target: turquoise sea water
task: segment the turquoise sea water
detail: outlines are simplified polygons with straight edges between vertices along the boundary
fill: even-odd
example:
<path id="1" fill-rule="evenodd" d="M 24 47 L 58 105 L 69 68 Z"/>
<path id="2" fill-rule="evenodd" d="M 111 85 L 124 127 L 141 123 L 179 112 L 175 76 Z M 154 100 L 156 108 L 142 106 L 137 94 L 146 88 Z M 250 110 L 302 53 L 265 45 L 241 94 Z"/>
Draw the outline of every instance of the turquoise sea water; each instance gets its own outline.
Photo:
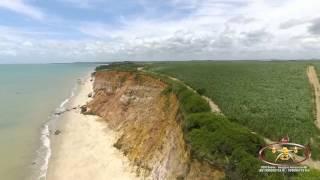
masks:
<path id="1" fill-rule="evenodd" d="M 41 162 L 35 161 L 39 155 L 39 147 L 41 147 L 41 134 L 44 130 L 44 124 L 49 121 L 56 108 L 60 106 L 63 101 L 70 96 L 72 90 L 75 86 L 78 78 L 82 78 L 95 68 L 93 65 L 76 64 L 48 64 L 44 65 L 0 65 L 0 175 L 0 179 L 11 180 L 16 180 L 27 179 L 36 167 L 41 167 Z"/>

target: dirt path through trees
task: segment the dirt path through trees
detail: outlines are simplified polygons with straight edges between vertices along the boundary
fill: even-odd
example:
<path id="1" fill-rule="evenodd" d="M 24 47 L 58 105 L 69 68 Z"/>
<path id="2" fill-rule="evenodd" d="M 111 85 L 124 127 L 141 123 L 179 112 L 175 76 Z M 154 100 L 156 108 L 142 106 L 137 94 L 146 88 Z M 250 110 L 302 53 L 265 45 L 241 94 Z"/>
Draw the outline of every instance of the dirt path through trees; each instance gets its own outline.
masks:
<path id="1" fill-rule="evenodd" d="M 221 110 L 220 109 L 209 97 L 202 95 L 200 96 L 208 102 L 212 112 L 214 112 L 222 114 Z M 196 93 L 197 93 L 196 90 L 191 87 L 187 85 L 182 81 L 176 78 L 169 76 L 168 76 L 170 79 L 175 81 L 180 82 L 183 84 L 189 89 Z"/>
<path id="2" fill-rule="evenodd" d="M 316 110 L 316 119 L 315 123 L 318 128 L 320 129 L 320 85 L 316 71 L 315 67 L 313 66 L 309 66 L 307 69 L 307 75 L 310 83 L 313 88 L 314 92 L 314 98 Z"/>
<path id="3" fill-rule="evenodd" d="M 223 115 L 223 114 L 217 104 L 214 103 L 211 98 L 210 98 L 206 96 L 202 95 L 200 96 L 208 102 L 212 112 L 218 113 Z M 174 81 L 180 82 L 181 83 L 187 87 L 189 89 L 196 93 L 197 93 L 196 90 L 189 86 L 184 82 L 181 80 L 171 76 L 167 75 L 165 75 L 169 78 Z M 136 69 L 139 71 L 153 73 L 155 72 L 146 71 L 142 68 L 144 67 L 140 67 Z"/>

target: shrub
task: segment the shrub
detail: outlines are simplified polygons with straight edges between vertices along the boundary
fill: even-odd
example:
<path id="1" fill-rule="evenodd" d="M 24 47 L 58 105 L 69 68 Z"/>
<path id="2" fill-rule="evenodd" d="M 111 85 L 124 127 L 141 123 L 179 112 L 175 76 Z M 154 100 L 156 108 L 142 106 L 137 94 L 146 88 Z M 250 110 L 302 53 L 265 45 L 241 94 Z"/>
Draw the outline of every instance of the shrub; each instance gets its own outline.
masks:
<path id="1" fill-rule="evenodd" d="M 183 86 L 179 85 L 175 85 L 173 88 L 173 90 L 177 95 L 178 97 L 182 108 L 185 113 L 189 113 L 206 112 L 210 112 L 211 110 L 209 105 L 207 101 L 205 100 L 199 95 L 195 93 L 191 90 Z"/>
<path id="2" fill-rule="evenodd" d="M 242 177 L 239 179 L 254 179 L 262 176 L 258 173 L 261 163 L 257 158 L 258 152 L 264 140 L 253 134 L 247 129 L 231 122 L 224 116 L 212 113 L 193 113 L 188 115 L 184 122 L 184 130 L 186 134 L 186 141 L 190 144 L 193 155 L 199 159 L 206 159 L 221 167 L 225 168 L 227 172 L 227 178 L 236 179 L 235 177 Z"/>
<path id="3" fill-rule="evenodd" d="M 201 95 L 204 95 L 206 93 L 206 89 L 204 88 L 199 88 L 198 90 L 197 88 L 197 93 Z"/>

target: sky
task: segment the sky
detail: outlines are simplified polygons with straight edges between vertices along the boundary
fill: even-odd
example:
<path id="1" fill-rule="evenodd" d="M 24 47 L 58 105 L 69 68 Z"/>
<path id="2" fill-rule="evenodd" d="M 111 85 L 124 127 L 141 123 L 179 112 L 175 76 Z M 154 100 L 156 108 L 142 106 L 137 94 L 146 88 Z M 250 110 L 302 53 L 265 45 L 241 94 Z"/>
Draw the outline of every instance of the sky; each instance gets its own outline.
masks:
<path id="1" fill-rule="evenodd" d="M 0 63 L 37 63 L 60 62 L 88 61 L 159 60 L 229 60 L 246 59 L 250 60 L 287 59 L 320 59 L 320 1 L 316 0 L 116 0 L 0 0 Z"/>

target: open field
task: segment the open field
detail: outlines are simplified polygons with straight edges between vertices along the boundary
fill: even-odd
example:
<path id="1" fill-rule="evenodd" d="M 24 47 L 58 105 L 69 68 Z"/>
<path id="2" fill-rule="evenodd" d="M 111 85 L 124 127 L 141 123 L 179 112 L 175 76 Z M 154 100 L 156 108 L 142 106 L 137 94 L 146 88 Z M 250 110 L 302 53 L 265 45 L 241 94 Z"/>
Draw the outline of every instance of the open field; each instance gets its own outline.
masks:
<path id="1" fill-rule="evenodd" d="M 195 89 L 205 89 L 205 95 L 211 98 L 220 108 L 223 113 L 233 122 L 239 123 L 260 134 L 273 140 L 276 140 L 288 134 L 292 141 L 299 143 L 306 144 L 312 141 L 313 158 L 318 159 L 319 139 L 320 132 L 315 125 L 315 111 L 313 99 L 313 92 L 308 80 L 306 72 L 308 65 L 312 64 L 319 65 L 317 62 L 252 62 L 248 61 L 232 62 L 212 62 L 205 61 L 201 62 L 187 62 L 155 63 L 149 66 L 149 70 L 166 74 L 173 76 L 183 81 Z"/>

